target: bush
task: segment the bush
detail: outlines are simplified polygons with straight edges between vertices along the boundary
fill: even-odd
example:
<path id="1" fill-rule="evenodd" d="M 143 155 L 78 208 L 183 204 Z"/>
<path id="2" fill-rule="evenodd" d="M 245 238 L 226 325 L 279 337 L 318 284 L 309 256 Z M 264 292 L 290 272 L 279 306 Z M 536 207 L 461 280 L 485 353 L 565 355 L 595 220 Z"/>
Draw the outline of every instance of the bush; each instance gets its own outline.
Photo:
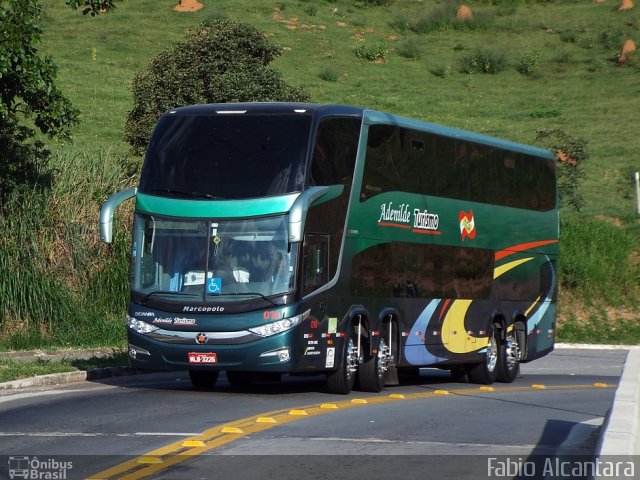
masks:
<path id="1" fill-rule="evenodd" d="M 449 77 L 452 73 L 452 69 L 450 64 L 445 64 L 447 65 L 441 65 L 437 66 L 432 69 L 431 68 L 431 73 L 436 76 L 444 79 Z"/>
<path id="2" fill-rule="evenodd" d="M 363 45 L 365 44 L 359 46 L 354 49 L 354 53 L 356 57 L 372 61 L 380 60 L 384 60 L 386 57 L 387 50 L 385 46 L 381 44 L 375 45 Z"/>
<path id="3" fill-rule="evenodd" d="M 455 17 L 455 6 L 452 4 L 448 4 L 434 9 L 428 12 L 411 25 L 411 30 L 417 33 L 424 34 L 434 32 L 447 30 L 453 28 L 453 21 Z"/>
<path id="4" fill-rule="evenodd" d="M 500 51 L 480 49 L 475 54 L 464 57 L 461 62 L 461 70 L 465 73 L 483 73 L 496 74 L 503 70 L 507 66 L 506 53 Z"/>
<path id="5" fill-rule="evenodd" d="M 568 206 L 578 211 L 581 209 L 584 203 L 582 196 L 578 193 L 580 182 L 584 175 L 583 164 L 588 158 L 589 154 L 586 141 L 582 139 L 577 139 L 560 129 L 549 130 L 545 129 L 541 129 L 537 131 L 536 140 L 543 143 L 544 146 L 555 153 L 557 161 L 558 177 L 558 192 L 559 202 L 561 206 Z"/>
<path id="6" fill-rule="evenodd" d="M 393 0 L 364 0 L 364 4 L 366 5 L 377 6 L 390 6 L 393 2 Z"/>
<path id="7" fill-rule="evenodd" d="M 330 82 L 335 82 L 338 80 L 339 76 L 338 72 L 330 66 L 326 66 L 321 69 L 321 70 L 318 75 L 322 80 Z"/>
<path id="8" fill-rule="evenodd" d="M 390 23 L 391 28 L 399 32 L 405 32 L 411 28 L 411 21 L 409 15 L 405 13 L 398 13 Z"/>
<path id="9" fill-rule="evenodd" d="M 530 50 L 523 54 L 517 67 L 517 71 L 525 75 L 531 75 L 538 64 L 541 58 L 541 53 L 536 50 Z"/>
<path id="10" fill-rule="evenodd" d="M 134 107 L 127 117 L 125 138 L 130 144 L 134 153 L 142 154 L 145 150 L 156 122 L 163 113 L 175 107 L 200 103 L 218 103 L 256 101 L 307 101 L 310 97 L 301 89 L 287 85 L 279 72 L 267 65 L 280 54 L 278 47 L 270 44 L 266 37 L 252 26 L 226 19 L 207 20 L 187 34 L 184 40 L 158 54 L 152 61 L 148 69 L 135 77 L 133 83 Z"/>
<path id="11" fill-rule="evenodd" d="M 420 48 L 419 44 L 415 38 L 409 38 L 398 44 L 397 51 L 399 55 L 407 59 L 416 60 L 420 58 Z"/>
<path id="12" fill-rule="evenodd" d="M 6 211 L 8 198 L 23 191 L 30 191 L 36 185 L 39 190 L 50 187 L 52 179 L 52 174 L 47 167 L 50 152 L 45 148 L 43 143 L 33 139 L 35 133 L 32 129 L 18 125 L 12 118 L 0 118 L 0 158 L 4 160 L 0 162 L 0 216 L 11 212 Z"/>

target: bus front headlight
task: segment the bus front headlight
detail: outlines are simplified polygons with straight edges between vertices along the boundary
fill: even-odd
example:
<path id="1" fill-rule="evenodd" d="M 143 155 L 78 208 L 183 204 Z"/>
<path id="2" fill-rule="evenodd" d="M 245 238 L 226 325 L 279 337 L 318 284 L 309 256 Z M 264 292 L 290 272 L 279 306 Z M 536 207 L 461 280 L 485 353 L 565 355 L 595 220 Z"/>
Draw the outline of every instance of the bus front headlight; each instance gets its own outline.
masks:
<path id="1" fill-rule="evenodd" d="M 248 328 L 251 332 L 264 337 L 272 336 L 273 335 L 284 332 L 300 324 L 303 320 L 307 318 L 310 312 L 308 309 L 307 311 L 302 314 L 294 316 L 253 328 Z"/>
<path id="2" fill-rule="evenodd" d="M 127 318 L 127 326 L 138 333 L 143 334 L 147 334 L 152 332 L 158 330 L 158 327 L 143 321 L 137 319 L 128 315 L 127 314 L 126 320 Z"/>

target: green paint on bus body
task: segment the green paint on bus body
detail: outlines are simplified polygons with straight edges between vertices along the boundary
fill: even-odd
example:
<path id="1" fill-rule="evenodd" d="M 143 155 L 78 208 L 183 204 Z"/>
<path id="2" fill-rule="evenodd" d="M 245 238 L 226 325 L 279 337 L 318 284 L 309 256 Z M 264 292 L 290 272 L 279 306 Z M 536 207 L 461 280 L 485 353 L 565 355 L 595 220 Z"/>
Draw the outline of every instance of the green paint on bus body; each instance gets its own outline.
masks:
<path id="1" fill-rule="evenodd" d="M 299 194 L 292 194 L 274 197 L 227 201 L 178 199 L 138 193 L 136 197 L 136 208 L 138 212 L 176 217 L 193 218 L 232 218 L 249 217 L 269 215 L 288 212 Z"/>

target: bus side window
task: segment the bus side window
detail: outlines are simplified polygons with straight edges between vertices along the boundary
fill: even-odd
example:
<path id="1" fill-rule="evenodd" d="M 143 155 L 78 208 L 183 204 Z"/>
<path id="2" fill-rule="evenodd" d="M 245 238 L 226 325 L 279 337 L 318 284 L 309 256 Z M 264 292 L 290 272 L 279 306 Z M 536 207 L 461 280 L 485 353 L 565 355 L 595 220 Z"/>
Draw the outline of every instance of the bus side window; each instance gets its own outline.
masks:
<path id="1" fill-rule="evenodd" d="M 304 239 L 303 291 L 304 296 L 316 290 L 328 282 L 328 262 L 329 236 L 318 234 L 305 234 Z"/>

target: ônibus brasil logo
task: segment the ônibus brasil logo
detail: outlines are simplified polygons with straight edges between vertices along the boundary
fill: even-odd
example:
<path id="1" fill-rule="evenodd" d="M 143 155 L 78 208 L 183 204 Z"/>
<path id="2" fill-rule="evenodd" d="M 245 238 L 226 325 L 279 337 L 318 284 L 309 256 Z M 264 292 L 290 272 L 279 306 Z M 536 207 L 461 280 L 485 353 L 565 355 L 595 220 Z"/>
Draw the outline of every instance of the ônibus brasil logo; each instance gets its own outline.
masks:
<path id="1" fill-rule="evenodd" d="M 69 461 L 62 461 L 52 458 L 43 458 L 24 456 L 10 456 L 8 459 L 9 479 L 13 480 L 18 478 L 40 480 L 67 480 L 68 471 L 73 469 L 73 462 Z"/>
<path id="2" fill-rule="evenodd" d="M 434 234 L 438 235 L 442 232 L 438 230 L 439 224 L 439 214 L 429 213 L 426 209 L 423 211 L 417 208 L 411 209 L 410 204 L 404 203 L 394 208 L 393 201 L 380 205 L 381 211 L 377 224 L 381 226 L 386 227 L 392 227 L 406 229 L 412 229 L 413 233 Z"/>

